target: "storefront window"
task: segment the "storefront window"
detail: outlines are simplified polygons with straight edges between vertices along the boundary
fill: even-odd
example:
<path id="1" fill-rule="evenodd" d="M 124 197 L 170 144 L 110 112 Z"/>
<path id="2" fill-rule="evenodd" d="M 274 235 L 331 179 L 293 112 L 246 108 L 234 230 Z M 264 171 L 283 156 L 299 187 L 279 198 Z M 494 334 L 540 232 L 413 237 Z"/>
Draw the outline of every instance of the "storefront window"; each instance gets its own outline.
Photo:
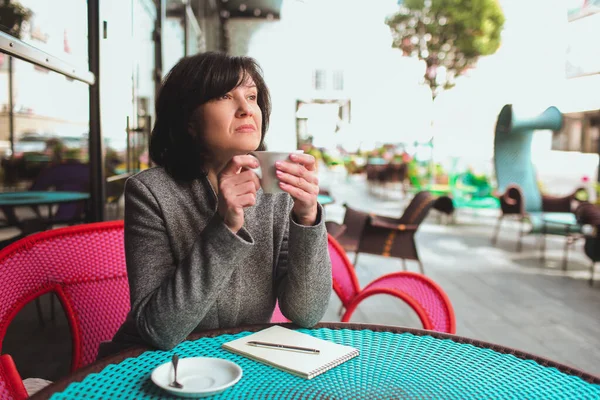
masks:
<path id="1" fill-rule="evenodd" d="M 4 1 L 0 1 L 0 15 L 2 19 L 0 23 L 0 30 L 15 35 L 14 26 L 20 26 L 20 32 L 19 39 L 37 48 L 70 64 L 79 66 L 88 64 L 87 7 L 87 1 L 77 0 L 12 0 L 7 5 Z M 23 18 L 24 11 L 27 15 Z"/>
<path id="2" fill-rule="evenodd" d="M 28 189 L 43 169 L 52 165 L 71 162 L 88 163 L 89 99 L 88 84 L 66 78 L 62 75 L 6 55 L 2 53 L 0 60 L 0 137 L 2 191 Z M 13 112 L 11 133 L 9 98 L 9 62 L 12 62 L 12 98 Z"/>

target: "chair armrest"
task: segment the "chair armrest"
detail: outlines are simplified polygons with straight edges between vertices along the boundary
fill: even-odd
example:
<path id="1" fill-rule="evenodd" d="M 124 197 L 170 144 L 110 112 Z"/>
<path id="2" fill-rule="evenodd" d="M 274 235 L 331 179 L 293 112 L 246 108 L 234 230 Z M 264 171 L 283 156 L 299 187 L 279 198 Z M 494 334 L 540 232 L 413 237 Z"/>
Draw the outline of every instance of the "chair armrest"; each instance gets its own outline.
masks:
<path id="1" fill-rule="evenodd" d="M 346 230 L 347 229 L 346 225 L 340 224 L 336 222 L 332 221 L 326 221 L 325 224 L 327 232 L 335 239 L 339 238 Z"/>
<path id="2" fill-rule="evenodd" d="M 392 223 L 375 216 L 371 216 L 370 225 L 374 227 L 392 230 L 401 231 L 415 231 L 418 229 L 418 225 L 400 224 L 396 223 Z"/>
<path id="3" fill-rule="evenodd" d="M 558 196 L 542 195 L 542 207 L 543 211 L 548 212 L 573 212 L 574 210 L 581 201 L 576 198 L 577 194 L 582 191 L 587 193 L 585 188 L 579 186 L 575 191 L 568 195 L 564 196 Z M 574 200 L 577 204 L 573 204 Z"/>
<path id="4" fill-rule="evenodd" d="M 11 356 L 7 354 L 2 354 L 0 357 L 0 376 L 5 382 L 5 388 L 12 397 L 17 400 L 27 399 L 29 397 L 22 380 L 18 372 Z M 4 394 L 1 391 L 0 394 Z"/>
<path id="5" fill-rule="evenodd" d="M 500 202 L 501 209 L 504 214 L 518 214 L 522 215 L 526 212 L 524 210 L 523 193 L 519 186 L 515 185 L 509 185 L 506 189 L 504 193 L 498 195 Z"/>

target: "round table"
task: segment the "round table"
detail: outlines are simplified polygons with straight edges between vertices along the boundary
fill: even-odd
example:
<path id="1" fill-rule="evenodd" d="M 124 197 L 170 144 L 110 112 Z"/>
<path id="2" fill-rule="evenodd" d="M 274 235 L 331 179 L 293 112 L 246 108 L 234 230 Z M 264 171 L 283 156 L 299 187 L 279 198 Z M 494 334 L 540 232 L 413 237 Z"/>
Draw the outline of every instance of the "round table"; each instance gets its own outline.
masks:
<path id="1" fill-rule="evenodd" d="M 229 359 L 243 368 L 243 377 L 237 384 L 214 397 L 220 399 L 269 398 L 338 398 L 342 399 L 431 398 L 473 399 L 498 398 L 590 399 L 600 397 L 600 378 L 558 363 L 505 347 L 452 335 L 422 330 L 379 325 L 323 323 L 312 329 L 298 329 L 302 332 L 360 349 L 360 355 L 310 380 L 306 380 L 221 349 L 222 344 L 268 327 L 273 324 L 258 325 L 226 330 L 214 330 L 194 335 L 171 351 L 154 351 L 141 347 L 132 349 L 96 362 L 51 385 L 34 395 L 32 399 L 118 398 L 122 399 L 169 398 L 168 394 L 153 384 L 149 377 L 154 368 L 170 360 L 174 351 L 181 357 L 202 356 Z M 291 324 L 279 324 L 291 328 L 298 328 Z"/>
<path id="2" fill-rule="evenodd" d="M 23 206 L 34 206 L 82 201 L 88 200 L 91 196 L 87 193 L 60 191 L 22 191 L 18 192 L 0 192 L 0 206 L 8 206 L 12 207 Z"/>
<path id="3" fill-rule="evenodd" d="M 91 198 L 89 193 L 65 191 L 20 191 L 18 192 L 0 192 L 0 206 L 6 217 L 9 226 L 14 226 L 21 227 L 21 222 L 17 217 L 14 208 L 25 206 L 48 206 L 48 222 L 51 222 L 53 218 L 52 211 L 52 206 L 57 204 L 70 203 L 84 201 L 87 208 L 87 201 Z"/>
<path id="4" fill-rule="evenodd" d="M 330 204 L 332 204 L 334 201 L 333 197 L 332 197 L 328 195 L 318 194 L 317 198 L 318 202 L 319 203 L 323 206 Z"/>

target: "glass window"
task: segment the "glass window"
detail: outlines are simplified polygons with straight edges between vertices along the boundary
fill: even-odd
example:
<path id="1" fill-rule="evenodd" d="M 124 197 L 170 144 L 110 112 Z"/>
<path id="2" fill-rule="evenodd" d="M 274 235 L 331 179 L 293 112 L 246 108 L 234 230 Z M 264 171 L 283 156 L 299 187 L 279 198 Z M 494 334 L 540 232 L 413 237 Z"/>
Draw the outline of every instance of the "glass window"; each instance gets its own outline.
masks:
<path id="1" fill-rule="evenodd" d="M 87 1 L 77 0 L 11 0 L 7 5 L 5 1 L 0 1 L 0 9 L 4 8 L 2 12 L 3 19 L 0 23 L 0 30 L 7 32 L 16 26 L 20 26 L 20 40 L 63 60 L 68 63 L 76 65 L 88 65 L 87 6 Z M 25 12 L 29 17 L 21 18 Z M 12 29 L 11 35 L 16 31 Z"/>
<path id="2" fill-rule="evenodd" d="M 71 162 L 88 163 L 89 99 L 89 88 L 87 84 L 67 78 L 59 74 L 12 57 L 12 76 L 13 124 L 11 133 L 9 97 L 9 70 L 6 66 L 10 61 L 10 57 L 3 54 L 0 72 L 0 143 L 2 191 L 28 189 L 42 170 L 52 165 Z"/>
<path id="3" fill-rule="evenodd" d="M 326 71 L 324 70 L 316 70 L 314 71 L 313 80 L 313 86 L 315 90 L 325 90 L 326 88 Z"/>
<path id="4" fill-rule="evenodd" d="M 344 88 L 344 76 L 343 71 L 337 70 L 333 72 L 333 89 L 339 91 L 343 90 Z"/>

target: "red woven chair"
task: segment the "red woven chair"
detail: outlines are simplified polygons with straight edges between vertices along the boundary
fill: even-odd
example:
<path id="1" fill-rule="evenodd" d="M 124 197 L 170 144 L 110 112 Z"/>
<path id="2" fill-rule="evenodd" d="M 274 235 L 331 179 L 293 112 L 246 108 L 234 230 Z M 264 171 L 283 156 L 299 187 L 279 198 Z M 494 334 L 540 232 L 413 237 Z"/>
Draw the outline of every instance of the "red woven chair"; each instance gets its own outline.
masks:
<path id="1" fill-rule="evenodd" d="M 46 293 L 54 292 L 61 302 L 70 326 L 73 347 L 71 365 L 71 371 L 95 361 L 100 341 L 110 340 L 124 320 L 130 308 L 129 293 L 123 243 L 123 221 L 106 222 L 80 225 L 47 231 L 32 235 L 18 241 L 0 251 L 0 352 L 9 325 L 18 312 L 29 302 Z M 2 355 L 0 361 L 0 399 L 21 399 L 26 391 L 10 356 Z"/>
<path id="2" fill-rule="evenodd" d="M 330 235 L 328 235 L 328 247 L 332 266 L 333 288 L 340 300 L 345 311 L 342 317 L 341 322 L 348 322 L 360 302 L 371 296 L 379 294 L 387 294 L 398 298 L 406 303 L 416 312 L 422 323 L 424 329 L 454 334 L 456 329 L 454 312 L 450 301 L 443 289 L 432 280 L 424 275 L 411 272 L 397 272 L 385 275 L 373 281 L 361 290 L 353 267 L 341 245 Z M 289 322 L 282 314 L 277 305 L 273 315 L 272 322 Z"/>
<path id="3" fill-rule="evenodd" d="M 397 272 L 385 275 L 374 280 L 361 290 L 353 267 L 341 245 L 334 239 L 330 235 L 328 239 L 329 252 L 332 264 L 333 282 L 333 288 L 340 299 L 345 310 L 341 322 L 348 322 L 356 308 L 365 299 L 376 294 L 385 294 L 393 296 L 405 302 L 416 312 L 422 323 L 424 329 L 454 334 L 456 329 L 454 312 L 450 301 L 443 289 L 431 279 L 423 275 L 411 272 Z"/>

